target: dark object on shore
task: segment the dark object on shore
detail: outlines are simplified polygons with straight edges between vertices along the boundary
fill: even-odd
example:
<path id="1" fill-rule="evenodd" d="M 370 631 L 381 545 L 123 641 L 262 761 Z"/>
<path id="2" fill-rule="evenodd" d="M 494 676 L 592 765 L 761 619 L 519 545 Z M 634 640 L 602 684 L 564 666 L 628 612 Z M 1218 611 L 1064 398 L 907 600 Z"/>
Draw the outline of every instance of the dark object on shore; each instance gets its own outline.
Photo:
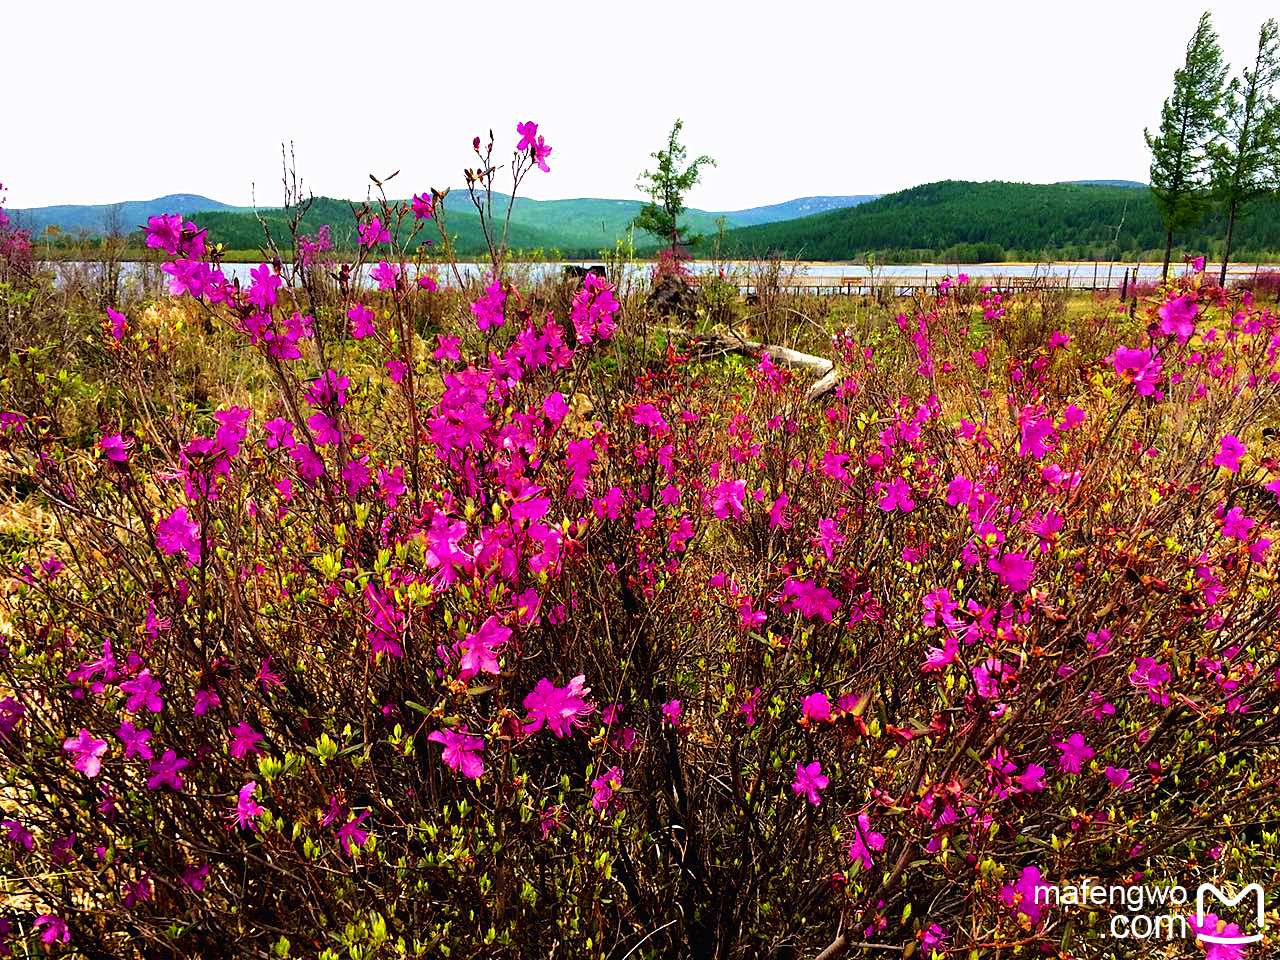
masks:
<path id="1" fill-rule="evenodd" d="M 669 275 L 656 281 L 646 301 L 647 305 L 652 308 L 660 315 L 678 318 L 683 322 L 690 320 L 695 316 L 699 296 L 693 285 L 686 279 L 677 275 Z"/>
<path id="2" fill-rule="evenodd" d="M 589 267 L 571 264 L 563 266 L 563 276 L 567 279 L 585 280 L 585 276 L 594 275 L 602 278 L 606 278 L 606 268 L 602 265 L 593 265 Z"/>

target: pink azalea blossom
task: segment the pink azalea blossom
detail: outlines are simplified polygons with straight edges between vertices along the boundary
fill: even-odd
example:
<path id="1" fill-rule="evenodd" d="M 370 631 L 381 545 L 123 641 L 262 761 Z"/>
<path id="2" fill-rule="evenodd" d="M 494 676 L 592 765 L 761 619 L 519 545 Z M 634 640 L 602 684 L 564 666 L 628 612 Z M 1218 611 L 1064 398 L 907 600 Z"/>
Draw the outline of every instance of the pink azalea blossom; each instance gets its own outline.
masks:
<path id="1" fill-rule="evenodd" d="M 484 746 L 483 738 L 466 734 L 466 725 L 462 725 L 456 732 L 451 729 L 437 730 L 428 735 L 428 740 L 442 744 L 444 748 L 442 759 L 446 766 L 469 778 L 478 779 L 483 775 L 484 765 L 480 755 Z"/>
<path id="2" fill-rule="evenodd" d="M 883 835 L 871 830 L 870 819 L 868 813 L 862 813 L 857 816 L 853 838 L 848 847 L 848 855 L 853 862 L 861 865 L 864 870 L 870 869 L 873 865 L 872 851 L 883 851 L 885 844 L 885 839 Z"/>
<path id="3" fill-rule="evenodd" d="M 120 690 L 130 696 L 124 708 L 131 713 L 138 713 L 144 708 L 153 713 L 160 713 L 163 708 L 163 702 L 159 694 L 162 687 L 162 682 L 151 676 L 149 669 L 145 669 L 136 677 L 120 684 Z"/>
<path id="4" fill-rule="evenodd" d="M 360 824 L 372 813 L 367 810 L 353 820 L 347 822 L 338 830 L 337 837 L 340 846 L 347 855 L 354 857 L 353 849 L 362 847 L 367 840 L 368 832 L 360 828 Z"/>
<path id="5" fill-rule="evenodd" d="M 987 565 L 989 570 L 999 575 L 1000 582 L 1014 592 L 1021 592 L 1027 590 L 1034 575 L 1034 561 L 1030 560 L 1021 552 L 1013 552 L 989 559 Z"/>
<path id="6" fill-rule="evenodd" d="M 249 781 L 240 788 L 236 805 L 228 815 L 228 819 L 242 830 L 265 809 L 251 799 L 257 787 L 256 781 Z"/>
<path id="7" fill-rule="evenodd" d="M 535 147 L 537 134 L 537 124 L 532 121 L 527 121 L 522 123 L 517 124 L 516 131 L 521 137 L 516 149 L 520 153 Z"/>
<path id="8" fill-rule="evenodd" d="M 209 710 L 218 708 L 221 704 L 221 698 L 215 690 L 208 688 L 201 688 L 196 691 L 194 696 L 193 711 L 194 716 L 204 716 Z"/>
<path id="9" fill-rule="evenodd" d="M 1179 344 L 1185 344 L 1194 332 L 1194 322 L 1198 309 L 1194 298 L 1184 295 L 1164 302 L 1158 310 L 1160 321 L 1159 329 L 1163 334 L 1176 336 Z"/>
<path id="10" fill-rule="evenodd" d="M 413 195 L 411 205 L 411 209 L 414 216 L 415 220 L 421 220 L 430 219 L 433 214 L 434 204 L 432 196 L 428 191 L 423 193 Z"/>
<path id="11" fill-rule="evenodd" d="M 362 304 L 355 304 L 347 310 L 347 317 L 351 323 L 351 336 L 356 339 L 362 339 L 374 335 L 375 331 L 373 312 L 366 306 Z"/>
<path id="12" fill-rule="evenodd" d="M 1143 350 L 1119 346 L 1108 358 L 1112 363 L 1116 374 L 1135 384 L 1137 392 L 1140 396 L 1153 396 L 1160 381 L 1162 364 L 1154 348 Z"/>
<path id="13" fill-rule="evenodd" d="M 1087 745 L 1082 734 L 1074 731 L 1065 741 L 1060 742 L 1054 745 L 1062 752 L 1059 761 L 1059 771 L 1070 774 L 1079 774 L 1084 763 L 1094 756 L 1095 751 Z"/>
<path id="14" fill-rule="evenodd" d="M 110 335 L 116 341 L 122 340 L 127 328 L 127 319 L 124 314 L 109 307 L 106 310 L 110 323 Z"/>
<path id="15" fill-rule="evenodd" d="M 379 289 L 384 291 L 398 289 L 401 284 L 401 270 L 398 264 L 393 264 L 382 260 L 370 273 L 370 277 L 378 283 Z"/>
<path id="16" fill-rule="evenodd" d="M 189 566 L 196 566 L 200 561 L 201 552 L 200 537 L 200 529 L 198 523 L 189 518 L 187 508 L 179 507 L 168 516 L 157 523 L 155 535 L 157 547 L 166 555 L 185 554 Z"/>
<path id="17" fill-rule="evenodd" d="M 152 774 L 147 783 L 149 789 L 156 790 L 166 785 L 176 791 L 182 791 L 184 784 L 180 771 L 191 763 L 187 758 L 179 758 L 173 750 L 167 749 L 161 759 L 152 761 L 150 768 Z"/>
<path id="18" fill-rule="evenodd" d="M 128 452 L 133 446 L 133 440 L 122 437 L 118 432 L 114 434 L 104 435 L 99 442 L 99 447 L 107 458 L 114 462 L 123 463 L 128 460 Z"/>
<path id="19" fill-rule="evenodd" d="M 1172 675 L 1167 665 L 1159 663 L 1152 657 L 1141 657 L 1136 659 L 1136 666 L 1129 676 L 1129 681 L 1135 688 L 1146 689 L 1150 702 L 1167 706 L 1170 701 L 1165 687 Z"/>
<path id="20" fill-rule="evenodd" d="M 883 485 L 876 481 L 877 493 L 883 491 L 883 495 L 878 504 L 881 510 L 888 512 L 898 509 L 905 513 L 911 512 L 915 508 L 915 503 L 911 498 L 911 490 L 906 481 L 901 477 L 895 477 L 889 484 Z"/>
<path id="21" fill-rule="evenodd" d="M 523 727 L 525 733 L 538 732 L 546 723 L 559 739 L 571 735 L 573 727 L 584 726 L 582 719 L 595 709 L 594 704 L 584 699 L 591 689 L 583 686 L 585 675 L 578 675 L 564 688 L 555 687 L 545 676 L 524 699 L 523 704 L 529 715 Z"/>
<path id="22" fill-rule="evenodd" d="M 471 633 L 461 645 L 462 651 L 460 666 L 459 679 L 466 681 L 472 679 L 482 671 L 494 675 L 499 674 L 501 669 L 496 652 L 512 637 L 512 631 L 500 623 L 494 616 L 490 616 L 477 632 Z"/>
<path id="23" fill-rule="evenodd" d="M 231 756 L 236 759 L 240 759 L 250 754 L 257 755 L 263 752 L 257 745 L 263 741 L 262 735 L 258 733 L 245 721 L 241 721 L 237 726 L 230 730 L 232 737 L 229 751 Z"/>
<path id="24" fill-rule="evenodd" d="M 832 720 L 831 706 L 828 696 L 823 692 L 819 691 L 806 696 L 802 702 L 801 723 L 806 725 L 812 722 L 820 722 Z"/>
<path id="25" fill-rule="evenodd" d="M 591 781 L 591 787 L 594 792 L 591 803 L 594 810 L 598 812 L 607 812 L 609 808 L 618 806 L 621 802 L 616 798 L 625 773 L 621 767 L 613 766 Z"/>
<path id="26" fill-rule="evenodd" d="M 124 756 L 126 760 L 136 756 L 144 760 L 153 760 L 153 752 L 148 742 L 153 736 L 151 729 L 139 728 L 129 721 L 123 721 L 117 732 L 117 736 L 124 745 L 125 751 Z"/>
<path id="27" fill-rule="evenodd" d="M 1240 468 L 1240 459 L 1246 451 L 1246 446 L 1234 434 L 1227 434 L 1220 438 L 1220 448 L 1213 461 L 1214 465 L 1223 467 L 1233 473 L 1238 473 Z"/>
<path id="28" fill-rule="evenodd" d="M 678 727 L 678 721 L 682 711 L 682 707 L 679 699 L 674 699 L 662 705 L 662 712 L 665 722 L 674 727 Z"/>
<path id="29" fill-rule="evenodd" d="M 1032 865 L 1023 869 L 1017 881 L 1003 887 L 1000 894 L 1002 902 L 1017 915 L 1021 915 L 1030 926 L 1036 926 L 1048 909 L 1048 904 L 1037 900 L 1035 893 L 1036 888 L 1043 885 L 1043 878 L 1040 870 Z"/>
<path id="30" fill-rule="evenodd" d="M 796 778 L 791 786 L 794 793 L 798 795 L 805 795 L 811 805 L 818 806 L 821 802 L 818 792 L 828 787 L 829 779 L 821 773 L 821 762 L 814 760 L 807 765 L 797 760 L 795 771 Z"/>
<path id="31" fill-rule="evenodd" d="M 33 924 L 34 928 L 44 928 L 41 932 L 41 940 L 44 944 L 49 945 L 59 942 L 66 943 L 71 939 L 68 927 L 64 920 L 55 915 L 46 914 L 37 917 Z"/>
<path id="32" fill-rule="evenodd" d="M 507 295 L 500 280 L 496 278 L 485 290 L 484 295 L 478 300 L 470 304 L 470 310 L 476 321 L 477 328 L 482 331 L 499 328 L 505 324 L 504 305 Z"/>
<path id="33" fill-rule="evenodd" d="M 86 729 L 82 728 L 77 737 L 65 739 L 63 746 L 64 751 L 75 754 L 74 767 L 90 778 L 97 776 L 101 769 L 101 758 L 107 753 L 108 745 L 106 741 L 92 737 Z"/>
<path id="34" fill-rule="evenodd" d="M 379 217 L 373 216 L 370 220 L 360 223 L 358 230 L 360 245 L 364 247 L 372 247 L 378 244 L 390 242 L 390 236 L 389 229 L 384 225 Z"/>

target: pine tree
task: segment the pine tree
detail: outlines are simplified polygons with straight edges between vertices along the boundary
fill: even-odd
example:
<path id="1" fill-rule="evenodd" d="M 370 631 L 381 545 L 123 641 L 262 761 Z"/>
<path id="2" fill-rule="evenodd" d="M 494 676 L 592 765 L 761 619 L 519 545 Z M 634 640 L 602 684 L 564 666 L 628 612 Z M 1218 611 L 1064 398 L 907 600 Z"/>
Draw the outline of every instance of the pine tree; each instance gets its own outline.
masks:
<path id="1" fill-rule="evenodd" d="M 1174 94 L 1164 102 L 1159 133 L 1154 138 L 1148 129 L 1143 132 L 1153 157 L 1150 170 L 1151 188 L 1166 229 L 1166 244 L 1161 279 L 1167 278 L 1174 231 L 1197 224 L 1207 209 L 1207 194 L 1210 183 L 1211 146 L 1221 134 L 1222 122 L 1219 112 L 1227 69 L 1211 21 L 1210 13 L 1205 11 L 1187 48 L 1185 65 L 1174 73 Z"/>
<path id="2" fill-rule="evenodd" d="M 1225 205 L 1227 216 L 1225 246 L 1219 284 L 1225 285 L 1235 222 L 1242 206 L 1276 188 L 1277 181 L 1276 152 L 1280 145 L 1280 103 L 1270 91 L 1280 76 L 1280 32 L 1274 19 L 1269 19 L 1260 27 L 1257 53 L 1252 70 L 1246 68 L 1240 77 L 1232 79 L 1224 98 L 1226 128 L 1224 138 L 1212 149 L 1213 179 L 1216 193 Z"/>
<path id="3" fill-rule="evenodd" d="M 683 120 L 677 119 L 669 135 L 667 149 L 650 154 L 657 162 L 657 171 L 642 173 L 636 188 L 650 196 L 651 202 L 641 209 L 633 222 L 634 226 L 670 242 L 673 253 L 679 256 L 681 244 L 697 242 L 698 237 L 682 237 L 683 226 L 678 223 L 679 216 L 684 210 L 683 197 L 700 180 L 700 168 L 705 165 L 715 166 L 715 161 L 708 156 L 701 156 L 681 171 L 686 155 L 686 148 L 678 142 Z"/>

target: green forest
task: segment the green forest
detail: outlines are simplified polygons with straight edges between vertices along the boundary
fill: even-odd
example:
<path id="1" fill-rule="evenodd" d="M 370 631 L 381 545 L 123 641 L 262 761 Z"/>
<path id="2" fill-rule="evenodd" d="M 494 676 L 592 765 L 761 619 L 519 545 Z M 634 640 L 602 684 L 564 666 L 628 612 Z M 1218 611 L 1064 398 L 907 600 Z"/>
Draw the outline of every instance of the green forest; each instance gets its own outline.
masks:
<path id="1" fill-rule="evenodd" d="M 847 260 L 873 253 L 883 262 L 917 262 L 933 258 L 954 262 L 989 262 L 1010 259 L 1151 259 L 1152 252 L 1163 250 L 1164 229 L 1151 191 L 1126 187 L 1079 184 L 1035 184 L 1002 182 L 943 181 L 914 187 L 858 206 L 810 217 L 730 230 L 725 237 L 724 252 L 739 258 L 775 254 L 809 260 Z M 1264 258 L 1280 249 L 1280 201 L 1266 198 L 1247 208 L 1236 225 L 1233 257 Z M 1175 241 L 1189 251 L 1213 255 L 1225 231 L 1225 216 L 1214 208 L 1196 228 L 1175 234 Z"/>

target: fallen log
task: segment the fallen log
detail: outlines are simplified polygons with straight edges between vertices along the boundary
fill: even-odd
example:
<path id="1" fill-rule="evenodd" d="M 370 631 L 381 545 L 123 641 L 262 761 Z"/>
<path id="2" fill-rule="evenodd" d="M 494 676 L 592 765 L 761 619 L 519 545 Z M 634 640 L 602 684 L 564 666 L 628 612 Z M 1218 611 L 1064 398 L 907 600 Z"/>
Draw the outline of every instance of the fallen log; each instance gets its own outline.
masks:
<path id="1" fill-rule="evenodd" d="M 663 328 L 664 332 L 685 337 L 691 345 L 696 346 L 702 356 L 717 353 L 733 353 L 757 358 L 766 352 L 775 363 L 795 369 L 802 369 L 819 378 L 810 388 L 806 396 L 809 401 L 816 401 L 834 391 L 843 378 L 832 360 L 780 346 L 751 341 L 734 334 L 719 332 L 710 334 L 694 335 L 675 329 Z"/>

